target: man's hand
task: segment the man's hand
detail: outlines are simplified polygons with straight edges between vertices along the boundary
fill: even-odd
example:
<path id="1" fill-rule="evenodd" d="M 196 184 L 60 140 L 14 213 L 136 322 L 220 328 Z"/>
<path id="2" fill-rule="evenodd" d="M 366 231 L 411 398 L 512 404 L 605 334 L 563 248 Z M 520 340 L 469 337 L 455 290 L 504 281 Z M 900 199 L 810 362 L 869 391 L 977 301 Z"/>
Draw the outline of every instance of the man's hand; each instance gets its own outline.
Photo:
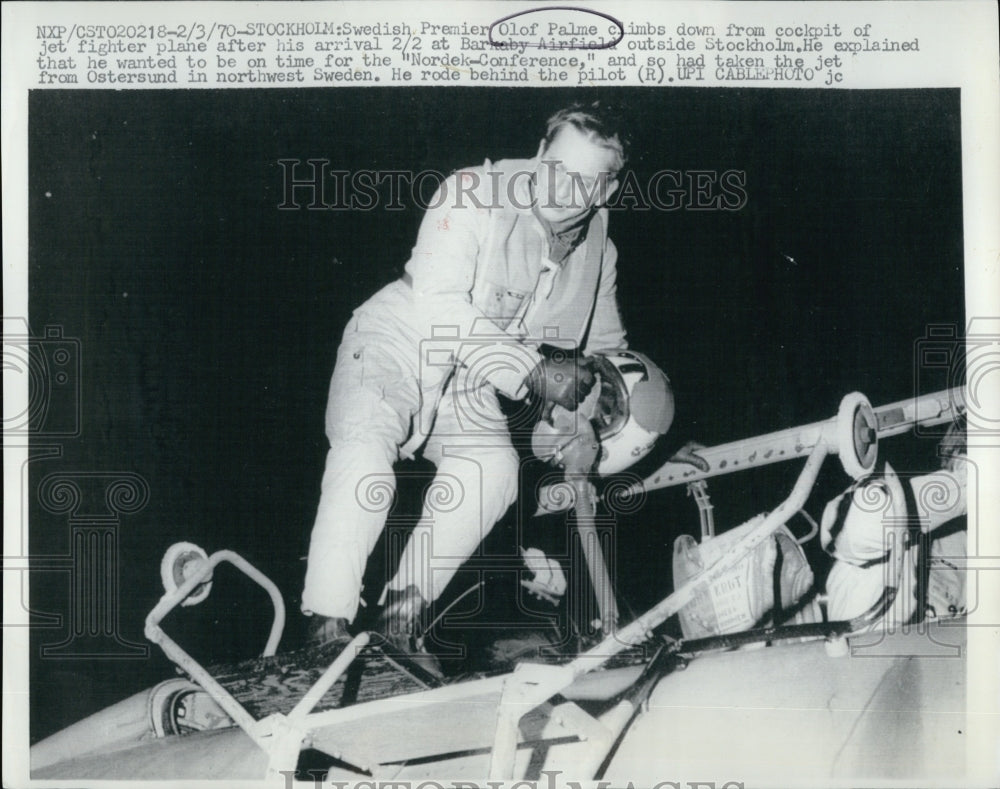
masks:
<path id="1" fill-rule="evenodd" d="M 702 472 L 708 472 L 711 468 L 709 462 L 696 453 L 707 448 L 699 442 L 689 441 L 669 458 L 669 462 L 680 463 L 686 463 L 692 465 Z"/>
<path id="2" fill-rule="evenodd" d="M 595 383 L 595 377 L 587 362 L 566 354 L 557 354 L 550 358 L 543 358 L 528 376 L 527 385 L 532 394 L 543 401 L 557 404 L 570 411 L 575 411 L 581 401 L 587 397 Z"/>

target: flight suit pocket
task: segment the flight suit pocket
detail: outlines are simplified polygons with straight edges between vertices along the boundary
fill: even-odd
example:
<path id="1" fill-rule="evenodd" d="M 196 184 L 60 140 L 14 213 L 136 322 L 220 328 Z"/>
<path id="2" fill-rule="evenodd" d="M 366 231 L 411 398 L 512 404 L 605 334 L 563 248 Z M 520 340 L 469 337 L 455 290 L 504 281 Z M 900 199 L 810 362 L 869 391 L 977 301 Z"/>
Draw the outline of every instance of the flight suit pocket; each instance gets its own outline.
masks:
<path id="1" fill-rule="evenodd" d="M 391 435 L 394 441 L 401 444 L 409 433 L 413 415 L 420 409 L 420 395 L 416 380 L 393 355 L 398 352 L 368 333 L 348 330 L 340 349 L 331 382 L 327 412 L 327 430 L 331 438 L 347 439 L 370 438 L 374 435 Z"/>
<path id="2" fill-rule="evenodd" d="M 488 304 L 487 315 L 504 328 L 517 316 L 529 295 L 530 291 L 508 286 L 510 285 L 490 283 L 488 287 Z"/>

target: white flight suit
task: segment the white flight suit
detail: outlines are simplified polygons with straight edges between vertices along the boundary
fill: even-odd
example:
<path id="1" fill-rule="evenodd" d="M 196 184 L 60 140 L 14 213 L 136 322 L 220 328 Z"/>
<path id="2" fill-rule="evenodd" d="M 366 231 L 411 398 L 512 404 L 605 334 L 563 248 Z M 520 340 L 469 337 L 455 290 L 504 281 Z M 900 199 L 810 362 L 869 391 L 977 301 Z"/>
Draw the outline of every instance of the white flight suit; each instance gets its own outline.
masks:
<path id="1" fill-rule="evenodd" d="M 312 532 L 302 604 L 303 611 L 353 620 L 358 608 L 365 566 L 384 526 L 395 490 L 394 462 L 424 446 L 423 455 L 437 465 L 437 473 L 426 494 L 420 520 L 400 557 L 398 572 L 386 588 L 403 589 L 414 583 L 426 601 L 435 599 L 517 497 L 518 461 L 495 391 L 518 400 L 526 394 L 525 378 L 541 358 L 536 347 L 542 343 L 591 351 L 627 347 L 616 299 L 616 250 L 606 235 L 607 211 L 602 209 L 589 216 L 586 237 L 561 263 L 550 262 L 546 231 L 532 211 L 528 182 L 537 160 L 506 160 L 456 172 L 443 183 L 425 215 L 403 279 L 386 286 L 356 310 L 345 331 L 331 381 L 325 426 L 330 441 L 317 516 Z M 399 553 L 390 538 L 390 558 Z"/>

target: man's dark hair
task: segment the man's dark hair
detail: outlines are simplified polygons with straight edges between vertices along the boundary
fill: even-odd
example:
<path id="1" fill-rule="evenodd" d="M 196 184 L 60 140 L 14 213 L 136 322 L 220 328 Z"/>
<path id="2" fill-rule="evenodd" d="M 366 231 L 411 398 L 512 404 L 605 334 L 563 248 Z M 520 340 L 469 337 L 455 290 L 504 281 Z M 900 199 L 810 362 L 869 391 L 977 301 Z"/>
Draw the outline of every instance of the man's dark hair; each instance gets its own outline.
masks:
<path id="1" fill-rule="evenodd" d="M 548 119 L 544 140 L 546 148 L 550 145 L 560 130 L 565 126 L 569 125 L 618 153 L 619 161 L 616 169 L 620 170 L 627 160 L 629 141 L 618 113 L 607 105 L 597 101 L 590 103 L 575 103 L 559 110 Z"/>

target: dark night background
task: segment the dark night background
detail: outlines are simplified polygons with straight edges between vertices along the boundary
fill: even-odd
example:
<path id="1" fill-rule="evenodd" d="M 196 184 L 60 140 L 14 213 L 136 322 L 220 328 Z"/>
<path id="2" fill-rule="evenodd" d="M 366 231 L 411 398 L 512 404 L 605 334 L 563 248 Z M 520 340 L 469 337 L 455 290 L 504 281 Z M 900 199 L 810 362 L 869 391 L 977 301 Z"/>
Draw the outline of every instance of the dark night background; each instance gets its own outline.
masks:
<path id="1" fill-rule="evenodd" d="M 566 101 L 601 97 L 630 106 L 634 132 L 632 167 L 642 184 L 655 170 L 745 170 L 748 202 L 740 211 L 614 211 L 609 232 L 619 248 L 619 295 L 632 347 L 649 355 L 668 372 L 677 390 L 678 419 L 656 460 L 689 438 L 712 444 L 830 417 L 844 394 L 858 389 L 877 405 L 943 387 L 916 374 L 913 349 L 930 324 L 964 324 L 959 91 L 655 90 L 433 89 L 283 91 L 34 91 L 30 98 L 30 323 L 35 334 L 52 325 L 80 341 L 81 433 L 58 441 L 62 454 L 30 464 L 30 549 L 34 555 L 69 555 L 68 518 L 39 506 L 38 483 L 51 473 L 130 472 L 147 481 L 150 499 L 140 511 L 122 516 L 117 530 L 118 632 L 122 641 L 143 645 L 143 619 L 160 595 L 159 564 L 163 551 L 179 539 L 238 551 L 281 585 L 289 611 L 286 647 L 302 637 L 298 599 L 324 458 L 323 411 L 339 336 L 353 307 L 402 272 L 422 214 L 413 203 L 398 211 L 282 211 L 282 159 L 326 158 L 333 169 L 439 170 L 534 154 L 548 114 Z M 32 629 L 31 741 L 173 674 L 172 666 L 154 646 L 146 657 L 44 657 L 39 650 L 67 640 L 70 624 L 70 574 L 42 569 L 31 576 L 32 612 L 62 615 L 62 622 Z M 620 518 L 617 544 L 618 588 L 634 609 L 646 608 L 669 591 L 671 546 L 677 533 L 697 531 L 696 508 L 681 488 L 652 495 L 642 511 Z M 172 615 L 165 628 L 206 663 L 246 657 L 262 648 L 270 618 L 268 599 L 225 568 L 208 603 Z M 719 528 L 734 525 L 779 502 L 798 469 L 783 465 L 711 482 Z M 881 452 L 905 469 L 933 463 L 934 440 L 910 438 L 883 445 Z M 832 462 L 809 504 L 814 516 L 847 481 Z M 517 527 L 508 522 L 496 529 L 489 545 L 509 554 Z M 398 507 L 415 509 L 419 492 L 403 486 Z M 537 521 L 524 530 L 564 527 Z M 365 592 L 378 595 L 377 577 Z"/>

